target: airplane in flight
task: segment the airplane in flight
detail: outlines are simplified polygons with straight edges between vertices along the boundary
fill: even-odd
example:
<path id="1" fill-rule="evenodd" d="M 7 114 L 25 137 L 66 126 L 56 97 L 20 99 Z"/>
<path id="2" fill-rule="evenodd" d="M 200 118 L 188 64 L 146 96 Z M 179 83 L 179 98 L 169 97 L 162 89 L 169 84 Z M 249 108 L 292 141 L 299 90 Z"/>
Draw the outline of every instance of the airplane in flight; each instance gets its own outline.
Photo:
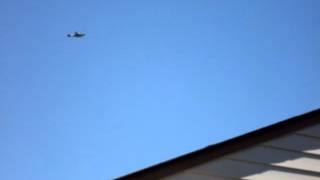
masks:
<path id="1" fill-rule="evenodd" d="M 80 38 L 85 36 L 85 33 L 81 33 L 76 31 L 76 32 L 71 33 L 67 34 L 67 37 L 74 38 Z"/>

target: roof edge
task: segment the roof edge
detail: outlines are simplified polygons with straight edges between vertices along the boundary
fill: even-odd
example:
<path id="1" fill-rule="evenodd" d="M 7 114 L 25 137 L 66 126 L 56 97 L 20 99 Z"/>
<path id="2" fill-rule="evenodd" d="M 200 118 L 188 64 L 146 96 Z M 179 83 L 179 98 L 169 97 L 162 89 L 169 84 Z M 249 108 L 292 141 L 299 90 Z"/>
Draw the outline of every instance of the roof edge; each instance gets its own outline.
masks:
<path id="1" fill-rule="evenodd" d="M 320 109 L 318 109 L 301 115 L 293 117 L 288 119 L 254 131 L 245 134 L 204 148 L 178 157 L 146 168 L 129 174 L 115 179 L 118 180 L 131 180 L 135 179 L 144 180 L 159 179 L 171 175 L 175 173 L 207 162 L 226 155 L 240 150 L 245 149 L 260 143 L 280 137 L 292 132 L 320 123 Z"/>

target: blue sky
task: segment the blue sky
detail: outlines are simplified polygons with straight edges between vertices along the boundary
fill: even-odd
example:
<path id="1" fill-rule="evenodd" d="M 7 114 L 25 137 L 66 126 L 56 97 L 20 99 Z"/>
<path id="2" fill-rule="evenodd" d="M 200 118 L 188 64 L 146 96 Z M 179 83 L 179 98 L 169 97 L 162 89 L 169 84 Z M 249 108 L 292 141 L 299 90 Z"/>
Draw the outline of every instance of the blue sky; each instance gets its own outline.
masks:
<path id="1" fill-rule="evenodd" d="M 1 0 L 0 5 L 0 168 L 0 180 L 66 180 L 111 179 L 227 139 L 320 107 L 320 49 L 320 0 L 246 0 L 242 1 L 220 0 L 166 0 L 156 1 L 138 0 L 134 1 L 104 0 L 85 1 L 79 0 L 35 1 Z M 80 40 L 67 38 L 66 34 L 73 31 L 82 31 L 88 35 Z"/>

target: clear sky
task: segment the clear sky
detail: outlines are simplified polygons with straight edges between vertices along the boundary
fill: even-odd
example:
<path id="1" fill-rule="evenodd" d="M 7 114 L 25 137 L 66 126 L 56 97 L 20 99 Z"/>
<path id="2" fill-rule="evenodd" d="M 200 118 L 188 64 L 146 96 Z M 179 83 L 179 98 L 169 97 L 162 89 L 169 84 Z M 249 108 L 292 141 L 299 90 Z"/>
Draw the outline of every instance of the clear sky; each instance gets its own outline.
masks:
<path id="1" fill-rule="evenodd" d="M 320 107 L 320 1 L 316 0 L 174 0 L 134 0 L 95 0 L 91 1 L 77 0 L 25 0 L 0 0 L 0 180 L 94 180 L 111 179 L 230 138 Z M 67 39 L 66 34 L 73 31 L 85 32 L 87 36 L 81 39 Z"/>

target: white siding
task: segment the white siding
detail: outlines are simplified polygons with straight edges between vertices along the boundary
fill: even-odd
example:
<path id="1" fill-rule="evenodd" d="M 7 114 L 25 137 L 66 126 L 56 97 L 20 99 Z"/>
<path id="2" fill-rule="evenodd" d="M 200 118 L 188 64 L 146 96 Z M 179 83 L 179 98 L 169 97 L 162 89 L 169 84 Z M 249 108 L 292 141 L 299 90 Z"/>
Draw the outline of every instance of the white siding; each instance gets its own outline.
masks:
<path id="1" fill-rule="evenodd" d="M 244 179 L 265 180 L 320 180 L 320 125 L 319 125 L 304 129 L 280 138 L 269 141 L 248 149 L 235 153 L 229 155 L 195 167 L 169 177 L 165 178 L 167 180 L 220 180 Z"/>
<path id="2" fill-rule="evenodd" d="M 258 146 L 241 152 L 233 154 L 227 157 L 227 158 L 236 160 L 240 160 L 249 162 L 253 162 L 271 165 L 280 167 L 293 168 L 301 170 L 309 170 L 320 173 L 320 155 L 319 157 L 310 155 L 303 153 L 299 153 L 294 151 L 279 149 L 267 146 Z"/>
<path id="3" fill-rule="evenodd" d="M 315 138 L 311 137 L 304 136 L 297 134 L 293 134 L 280 138 L 263 144 L 269 145 L 275 147 L 287 149 L 300 152 L 303 152 L 316 155 L 320 155 L 320 139 Z"/>

